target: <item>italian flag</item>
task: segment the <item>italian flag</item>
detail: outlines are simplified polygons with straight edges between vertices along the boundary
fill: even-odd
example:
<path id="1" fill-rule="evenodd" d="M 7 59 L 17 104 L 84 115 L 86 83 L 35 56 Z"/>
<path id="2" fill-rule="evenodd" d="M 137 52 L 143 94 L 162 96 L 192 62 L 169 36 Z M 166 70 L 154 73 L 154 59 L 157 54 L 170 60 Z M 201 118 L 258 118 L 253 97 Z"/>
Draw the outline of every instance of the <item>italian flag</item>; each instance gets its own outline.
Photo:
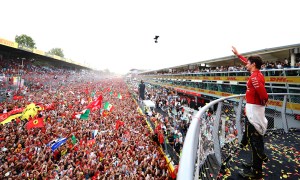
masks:
<path id="1" fill-rule="evenodd" d="M 118 99 L 122 99 L 122 96 L 119 92 L 118 95 Z"/>
<path id="2" fill-rule="evenodd" d="M 108 102 L 105 102 L 104 106 L 104 110 L 111 111 L 113 109 L 113 105 Z"/>
<path id="3" fill-rule="evenodd" d="M 79 119 L 82 119 L 87 120 L 89 116 L 90 112 L 90 110 L 88 109 L 84 109 L 86 110 L 83 110 L 81 114 L 77 114 L 75 117 Z"/>

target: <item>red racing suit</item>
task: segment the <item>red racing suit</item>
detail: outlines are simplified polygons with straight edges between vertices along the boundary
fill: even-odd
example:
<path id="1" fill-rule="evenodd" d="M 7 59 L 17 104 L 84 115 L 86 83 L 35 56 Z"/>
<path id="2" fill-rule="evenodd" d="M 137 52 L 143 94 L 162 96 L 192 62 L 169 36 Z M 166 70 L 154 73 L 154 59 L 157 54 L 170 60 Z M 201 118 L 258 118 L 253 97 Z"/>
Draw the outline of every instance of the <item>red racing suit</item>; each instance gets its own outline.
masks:
<path id="1" fill-rule="evenodd" d="M 263 105 L 263 107 L 268 100 L 268 95 L 265 88 L 265 80 L 263 74 L 258 70 L 251 72 L 251 75 L 248 80 L 247 85 L 246 98 L 246 102 L 250 104 Z M 244 57 L 240 55 L 239 54 L 239 58 L 243 63 L 247 64 L 248 59 Z"/>

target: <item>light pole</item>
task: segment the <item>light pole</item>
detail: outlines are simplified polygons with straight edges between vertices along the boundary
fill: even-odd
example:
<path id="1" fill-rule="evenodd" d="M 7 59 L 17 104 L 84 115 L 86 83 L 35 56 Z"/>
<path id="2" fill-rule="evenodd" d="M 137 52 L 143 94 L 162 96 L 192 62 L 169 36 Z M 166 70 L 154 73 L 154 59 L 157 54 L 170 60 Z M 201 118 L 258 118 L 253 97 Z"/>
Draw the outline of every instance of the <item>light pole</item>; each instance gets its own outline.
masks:
<path id="1" fill-rule="evenodd" d="M 19 67 L 18 69 L 19 77 L 18 90 L 19 95 L 21 91 L 22 76 L 23 70 L 23 62 L 25 59 L 26 58 L 21 58 L 21 60 L 22 64 L 21 62 L 22 73 Z"/>

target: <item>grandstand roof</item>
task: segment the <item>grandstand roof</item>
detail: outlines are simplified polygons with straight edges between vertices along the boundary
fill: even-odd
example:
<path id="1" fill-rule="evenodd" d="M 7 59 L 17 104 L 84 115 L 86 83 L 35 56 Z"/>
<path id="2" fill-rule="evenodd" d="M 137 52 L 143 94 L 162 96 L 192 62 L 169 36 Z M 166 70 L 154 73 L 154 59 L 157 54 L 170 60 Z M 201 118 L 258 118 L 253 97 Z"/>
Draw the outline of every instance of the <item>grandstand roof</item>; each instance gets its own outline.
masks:
<path id="1" fill-rule="evenodd" d="M 33 48 L 29 48 L 21 45 L 15 42 L 0 38 L 0 54 L 6 55 L 12 58 L 18 57 L 22 58 L 31 59 L 44 60 L 57 63 L 61 63 L 62 65 L 66 65 L 72 67 L 78 67 L 86 69 L 91 69 L 91 67 L 89 67 L 80 63 L 58 56 Z"/>
<path id="2" fill-rule="evenodd" d="M 291 55 L 290 54 L 290 50 L 297 49 L 299 54 L 300 42 L 299 44 L 295 44 L 277 47 L 261 49 L 262 50 L 257 50 L 241 54 L 245 56 L 255 55 L 253 54 L 259 55 L 266 61 L 273 62 L 271 61 L 283 60 Z M 235 55 L 233 55 L 229 56 L 206 60 L 202 60 L 194 63 L 190 63 L 177 66 L 170 67 L 154 70 L 146 71 L 139 74 L 142 74 L 154 72 L 168 72 L 169 69 L 180 69 L 184 68 L 188 69 L 188 67 L 196 65 L 198 66 L 202 64 L 205 64 L 210 66 L 211 67 L 216 67 L 220 66 L 220 62 L 223 66 L 229 66 L 238 65 L 242 63 L 237 59 Z"/>

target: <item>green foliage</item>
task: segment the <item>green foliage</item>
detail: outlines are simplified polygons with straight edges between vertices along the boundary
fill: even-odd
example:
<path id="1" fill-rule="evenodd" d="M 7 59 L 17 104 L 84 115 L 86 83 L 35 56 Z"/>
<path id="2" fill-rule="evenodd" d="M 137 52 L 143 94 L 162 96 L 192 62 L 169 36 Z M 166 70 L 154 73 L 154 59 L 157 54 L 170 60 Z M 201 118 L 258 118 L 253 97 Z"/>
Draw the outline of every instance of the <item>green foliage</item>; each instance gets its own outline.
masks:
<path id="1" fill-rule="evenodd" d="M 19 36 L 17 34 L 15 37 L 15 42 L 16 42 L 21 45 L 24 46 L 31 48 L 36 48 L 36 46 L 34 45 L 36 45 L 34 41 L 31 37 L 24 34 L 23 34 Z"/>
<path id="2" fill-rule="evenodd" d="M 60 48 L 53 48 L 47 53 L 54 55 L 61 56 L 59 57 L 64 57 L 64 54 L 62 49 Z"/>

